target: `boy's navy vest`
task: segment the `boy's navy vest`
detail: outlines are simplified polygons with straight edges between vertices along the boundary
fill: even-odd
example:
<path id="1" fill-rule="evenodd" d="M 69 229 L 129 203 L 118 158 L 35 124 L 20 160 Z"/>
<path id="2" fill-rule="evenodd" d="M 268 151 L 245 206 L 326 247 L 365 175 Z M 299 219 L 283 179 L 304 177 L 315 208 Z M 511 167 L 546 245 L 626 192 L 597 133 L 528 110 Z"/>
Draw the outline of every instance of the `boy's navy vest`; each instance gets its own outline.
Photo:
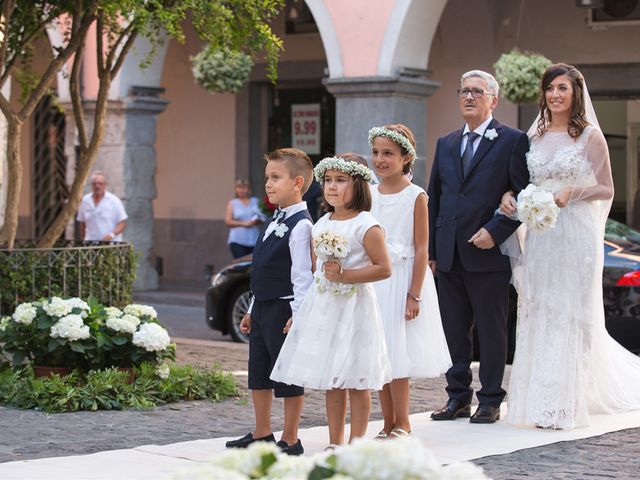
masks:
<path id="1" fill-rule="evenodd" d="M 252 261 L 252 270 L 250 276 L 250 287 L 255 299 L 259 301 L 272 300 L 293 295 L 293 286 L 291 280 L 292 261 L 289 246 L 289 236 L 295 225 L 304 218 L 313 221 L 307 209 L 306 209 L 293 214 L 281 222 L 289 228 L 283 236 L 278 238 L 273 231 L 263 242 L 264 232 L 269 224 L 263 229 L 259 236 L 254 249 Z"/>

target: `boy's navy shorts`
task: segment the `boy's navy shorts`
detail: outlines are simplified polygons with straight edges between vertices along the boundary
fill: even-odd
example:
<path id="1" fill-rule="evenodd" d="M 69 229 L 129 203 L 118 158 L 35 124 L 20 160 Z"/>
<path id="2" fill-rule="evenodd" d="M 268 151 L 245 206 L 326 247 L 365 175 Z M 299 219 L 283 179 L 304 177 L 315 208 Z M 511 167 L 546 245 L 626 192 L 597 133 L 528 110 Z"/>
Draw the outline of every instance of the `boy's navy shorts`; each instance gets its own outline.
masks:
<path id="1" fill-rule="evenodd" d="M 254 301 L 251 313 L 251 331 L 249 337 L 249 351 L 248 388 L 253 390 L 274 389 L 274 394 L 276 398 L 300 396 L 304 394 L 303 387 L 275 382 L 269 378 L 286 336 L 283 332 L 285 326 L 292 313 L 289 299 L 277 299 L 263 301 Z"/>

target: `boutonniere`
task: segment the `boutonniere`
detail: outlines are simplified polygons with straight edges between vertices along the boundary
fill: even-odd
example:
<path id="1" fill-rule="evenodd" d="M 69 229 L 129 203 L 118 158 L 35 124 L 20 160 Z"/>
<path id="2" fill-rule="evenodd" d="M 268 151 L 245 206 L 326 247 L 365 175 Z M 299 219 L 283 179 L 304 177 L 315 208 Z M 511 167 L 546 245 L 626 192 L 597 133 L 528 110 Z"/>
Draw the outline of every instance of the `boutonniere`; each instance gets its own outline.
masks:
<path id="1" fill-rule="evenodd" d="M 277 223 L 274 229 L 274 233 L 277 237 L 282 238 L 289 229 L 287 225 L 283 223 L 279 223 L 278 225 Z"/>
<path id="2" fill-rule="evenodd" d="M 495 128 L 491 128 L 493 129 L 487 129 L 484 134 L 484 137 L 490 140 L 493 140 L 498 137 L 498 134 Z"/>

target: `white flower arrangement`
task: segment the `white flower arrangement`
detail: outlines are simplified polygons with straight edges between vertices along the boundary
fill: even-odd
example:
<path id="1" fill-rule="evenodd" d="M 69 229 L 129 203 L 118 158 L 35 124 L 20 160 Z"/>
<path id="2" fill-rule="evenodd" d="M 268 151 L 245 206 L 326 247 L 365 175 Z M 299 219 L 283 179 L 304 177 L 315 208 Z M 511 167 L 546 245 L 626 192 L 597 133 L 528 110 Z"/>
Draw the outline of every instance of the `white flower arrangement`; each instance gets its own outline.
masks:
<path id="1" fill-rule="evenodd" d="M 17 323 L 28 325 L 32 323 L 36 316 L 36 308 L 30 303 L 23 303 L 17 306 L 12 316 L 13 320 Z"/>
<path id="2" fill-rule="evenodd" d="M 207 465 L 195 470 L 183 472 L 177 479 L 193 479 L 210 480 L 222 478 L 227 479 L 289 479 L 330 478 L 334 480 L 378 480 L 401 479 L 424 480 L 489 480 L 481 468 L 469 462 L 465 462 L 441 466 L 430 451 L 425 448 L 415 436 L 386 442 L 367 439 L 356 440 L 353 444 L 342 446 L 332 451 L 320 453 L 312 456 L 288 456 L 280 451 L 273 443 L 257 442 L 252 444 L 246 449 L 231 449 L 218 455 Z"/>
<path id="3" fill-rule="evenodd" d="M 117 332 L 122 332 L 132 334 L 136 332 L 138 326 L 141 323 L 139 318 L 133 315 L 129 314 L 125 314 L 120 317 L 112 317 L 107 319 L 105 325 L 110 329 Z"/>
<path id="4" fill-rule="evenodd" d="M 350 250 L 349 242 L 346 238 L 339 234 L 327 231 L 321 233 L 313 238 L 313 246 L 315 254 L 323 261 L 327 261 L 330 257 L 341 258 L 345 258 Z"/>
<path id="5" fill-rule="evenodd" d="M 320 161 L 314 169 L 314 176 L 318 182 L 322 182 L 327 170 L 334 170 L 349 174 L 351 176 L 359 176 L 363 178 L 368 182 L 374 181 L 374 173 L 366 166 L 356 162 L 347 160 L 341 157 L 327 157 Z"/>
<path id="6" fill-rule="evenodd" d="M 51 328 L 50 336 L 56 338 L 64 338 L 70 341 L 75 341 L 85 339 L 91 337 L 89 326 L 85 325 L 82 316 L 80 315 L 71 314 L 60 318 Z"/>
<path id="7" fill-rule="evenodd" d="M 356 284 L 350 284 L 331 281 L 327 279 L 321 272 L 317 272 L 314 276 L 314 281 L 315 281 L 317 290 L 322 293 L 329 292 L 335 295 L 351 296 L 356 293 L 357 288 Z"/>
<path id="8" fill-rule="evenodd" d="M 383 127 L 374 127 L 369 130 L 368 137 L 368 143 L 371 148 L 373 145 L 373 140 L 377 137 L 385 137 L 392 141 L 408 152 L 408 153 L 412 158 L 412 162 L 416 157 L 416 153 L 415 149 L 408 139 L 403 135 L 393 130 Z"/>
<path id="9" fill-rule="evenodd" d="M 150 352 L 154 351 L 156 352 L 164 350 L 169 347 L 171 342 L 167 330 L 158 324 L 152 323 L 143 323 L 140 327 L 133 335 L 132 342 L 134 345 L 139 346 Z"/>
<path id="10" fill-rule="evenodd" d="M 211 93 L 225 93 L 230 92 L 235 93 L 239 91 L 248 80 L 253 66 L 253 61 L 250 55 L 240 51 L 235 51 L 227 48 L 215 49 L 209 45 L 196 55 L 191 57 L 192 67 L 192 72 L 197 83 Z"/>
<path id="11" fill-rule="evenodd" d="M 541 232 L 546 230 L 555 226 L 559 209 L 554 200 L 552 193 L 533 184 L 530 184 L 518 194 L 517 201 L 517 219 L 524 223 L 530 230 Z"/>
<path id="12" fill-rule="evenodd" d="M 157 319 L 158 317 L 157 311 L 151 306 L 147 305 L 133 304 L 128 304 L 124 309 L 124 313 L 127 314 L 133 315 L 137 317 L 144 317 L 146 316 L 152 319 Z"/>
<path id="13" fill-rule="evenodd" d="M 495 77 L 499 84 L 503 97 L 514 103 L 535 103 L 539 97 L 540 89 L 540 79 L 545 70 L 553 63 L 547 58 L 542 55 L 528 52 L 522 52 L 516 48 L 509 53 L 502 54 L 494 66 L 495 70 Z"/>
<path id="14" fill-rule="evenodd" d="M 0 332 L 4 332 L 9 325 L 11 321 L 11 317 L 7 316 L 0 318 Z"/>
<path id="15" fill-rule="evenodd" d="M 333 261 L 339 261 L 346 257 L 350 250 L 349 242 L 346 238 L 339 234 L 329 231 L 320 233 L 313 238 L 313 246 L 315 254 L 322 262 Z M 317 290 L 324 293 L 328 291 L 336 295 L 352 296 L 356 291 L 356 285 L 330 281 L 319 270 L 315 275 L 315 281 Z"/>
<path id="16" fill-rule="evenodd" d="M 489 140 L 493 140 L 498 137 L 498 134 L 495 128 L 491 128 L 493 129 L 487 129 L 484 134 L 484 137 L 488 139 Z"/>

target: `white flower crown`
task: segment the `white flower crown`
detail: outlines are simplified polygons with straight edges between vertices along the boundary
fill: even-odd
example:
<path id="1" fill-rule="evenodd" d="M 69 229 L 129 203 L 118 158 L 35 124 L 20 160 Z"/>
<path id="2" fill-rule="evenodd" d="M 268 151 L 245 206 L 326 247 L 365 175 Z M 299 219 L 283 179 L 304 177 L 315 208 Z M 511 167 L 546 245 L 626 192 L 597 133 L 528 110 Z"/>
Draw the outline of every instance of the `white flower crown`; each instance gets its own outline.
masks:
<path id="1" fill-rule="evenodd" d="M 412 157 L 411 161 L 413 162 L 416 157 L 416 153 L 415 149 L 408 139 L 403 135 L 393 130 L 383 127 L 374 127 L 369 130 L 368 137 L 368 142 L 370 147 L 373 147 L 373 141 L 375 137 L 386 137 L 408 152 L 408 154 Z"/>
<path id="2" fill-rule="evenodd" d="M 318 182 L 322 182 L 323 179 L 327 170 L 337 170 L 348 174 L 351 176 L 359 176 L 363 178 L 368 182 L 373 181 L 374 177 L 373 172 L 367 167 L 354 161 L 349 161 L 341 157 L 328 157 L 320 161 L 314 169 L 314 176 Z"/>

